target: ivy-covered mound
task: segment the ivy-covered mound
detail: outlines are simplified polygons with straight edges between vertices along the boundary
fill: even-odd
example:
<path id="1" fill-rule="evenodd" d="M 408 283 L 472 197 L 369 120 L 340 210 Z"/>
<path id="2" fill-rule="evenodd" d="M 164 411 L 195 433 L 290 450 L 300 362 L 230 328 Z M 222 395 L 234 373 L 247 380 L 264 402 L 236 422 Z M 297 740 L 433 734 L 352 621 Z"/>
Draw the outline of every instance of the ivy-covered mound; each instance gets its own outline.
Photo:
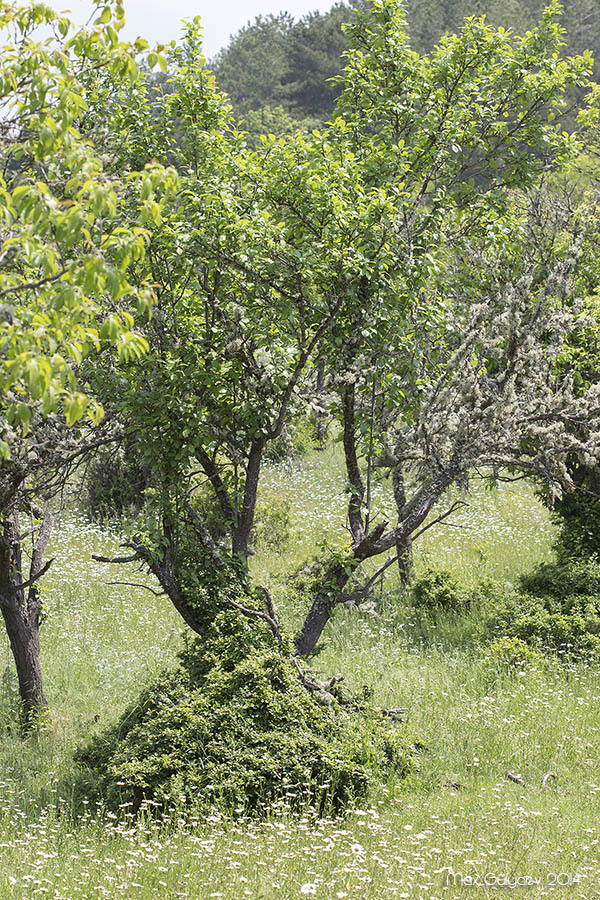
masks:
<path id="1" fill-rule="evenodd" d="M 206 637 L 189 643 L 176 670 L 167 671 L 145 690 L 114 727 L 96 738 L 77 754 L 86 794 L 114 809 L 127 802 L 137 809 L 145 801 L 153 801 L 162 810 L 187 808 L 196 811 L 216 805 L 229 811 L 263 812 L 279 802 L 295 807 L 309 803 L 321 811 L 342 810 L 350 801 L 364 798 L 373 779 L 384 777 L 394 771 L 401 777 L 411 772 L 415 764 L 414 752 L 401 728 L 363 702 L 350 705 L 328 692 L 313 693 L 302 684 L 290 652 L 278 642 L 263 622 L 229 609 L 217 614 Z"/>

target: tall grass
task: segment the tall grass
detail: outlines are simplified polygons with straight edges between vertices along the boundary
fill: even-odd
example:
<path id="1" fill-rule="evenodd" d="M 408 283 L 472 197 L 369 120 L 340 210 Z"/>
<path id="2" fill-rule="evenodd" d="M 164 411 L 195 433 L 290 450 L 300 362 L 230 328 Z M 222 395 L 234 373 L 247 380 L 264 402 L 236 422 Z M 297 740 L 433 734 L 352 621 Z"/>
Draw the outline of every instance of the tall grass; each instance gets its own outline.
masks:
<path id="1" fill-rule="evenodd" d="M 400 602 L 392 582 L 382 613 L 343 609 L 334 617 L 315 665 L 325 673 L 342 672 L 351 684 L 372 684 L 378 703 L 408 708 L 406 728 L 421 741 L 420 771 L 407 782 L 385 784 L 374 791 L 370 804 L 336 821 L 274 812 L 269 822 L 225 821 L 217 815 L 184 827 L 174 810 L 170 821 L 134 820 L 124 809 L 121 821 L 89 815 L 75 823 L 68 815 L 72 747 L 113 720 L 147 680 L 172 659 L 180 642 L 181 620 L 167 602 L 142 587 L 106 584 L 111 580 L 153 585 L 135 566 L 113 568 L 91 562 L 91 552 L 113 553 L 119 536 L 70 516 L 61 523 L 51 553 L 58 557 L 45 583 L 46 620 L 42 630 L 43 660 L 52 712 L 48 722 L 24 742 L 11 724 L 15 687 L 8 651 L 0 696 L 0 898 L 71 900 L 105 898 L 152 898 L 296 900 L 308 896 L 329 900 L 358 897 L 370 900 L 502 896 L 500 887 L 468 885 L 461 877 L 484 876 L 540 881 L 514 893 L 532 898 L 548 896 L 594 900 L 600 896 L 600 705 L 597 670 L 582 663 L 567 669 L 551 661 L 511 674 L 478 655 L 465 637 L 470 623 L 457 619 L 430 626 L 425 639 Z M 468 584 L 483 576 L 512 579 L 550 555 L 552 530 L 547 513 L 524 486 L 512 486 L 491 495 L 477 484 L 460 516 L 460 528 L 431 529 L 417 549 L 417 567 L 446 567 Z M 272 504 L 289 495 L 293 512 L 289 545 L 277 551 L 262 546 L 253 561 L 254 575 L 272 586 L 287 622 L 297 621 L 302 612 L 285 599 L 286 575 L 319 550 L 319 542 L 342 542 L 345 499 L 337 454 L 311 456 L 304 466 L 270 468 L 262 498 Z M 375 490 L 382 511 L 389 502 L 389 487 L 384 483 Z M 507 779 L 508 771 L 520 775 L 524 785 Z"/>

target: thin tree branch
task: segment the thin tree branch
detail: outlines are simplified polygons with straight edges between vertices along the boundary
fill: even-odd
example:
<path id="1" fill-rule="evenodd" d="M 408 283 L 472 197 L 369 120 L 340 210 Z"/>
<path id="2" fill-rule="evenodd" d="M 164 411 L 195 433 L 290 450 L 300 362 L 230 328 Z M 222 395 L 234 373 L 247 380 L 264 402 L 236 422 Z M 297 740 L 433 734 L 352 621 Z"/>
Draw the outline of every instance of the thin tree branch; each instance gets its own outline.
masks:
<path id="1" fill-rule="evenodd" d="M 112 586 L 129 586 L 143 588 L 149 591 L 158 597 L 166 596 L 166 592 L 163 590 L 158 591 L 151 587 L 142 583 L 138 583 L 123 581 L 112 581 L 108 582 L 104 582 L 104 584 Z"/>

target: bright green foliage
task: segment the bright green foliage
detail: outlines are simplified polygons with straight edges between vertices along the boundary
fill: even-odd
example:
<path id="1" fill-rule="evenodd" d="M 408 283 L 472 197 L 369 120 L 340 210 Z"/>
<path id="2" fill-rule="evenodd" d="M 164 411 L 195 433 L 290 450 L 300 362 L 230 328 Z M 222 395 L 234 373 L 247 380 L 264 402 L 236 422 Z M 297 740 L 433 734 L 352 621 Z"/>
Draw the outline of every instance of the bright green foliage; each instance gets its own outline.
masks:
<path id="1" fill-rule="evenodd" d="M 134 47 L 119 41 L 118 32 L 124 21 L 119 2 L 101 7 L 93 27 L 74 31 L 69 20 L 40 3 L 25 5 L 0 4 L 0 38 L 3 43 L 0 66 L 0 100 L 3 112 L 0 152 L 3 173 L 0 179 L 0 300 L 4 301 L 2 320 L 3 361 L 0 370 L 0 393 L 8 426 L 19 426 L 26 432 L 34 407 L 46 414 L 61 407 L 69 425 L 88 413 L 94 423 L 102 416 L 102 407 L 77 389 L 76 370 L 91 349 L 113 345 L 122 361 L 138 359 L 148 349 L 144 338 L 133 329 L 134 321 L 129 309 L 148 311 L 153 298 L 150 286 L 129 282 L 128 267 L 143 258 L 148 237 L 145 224 L 160 217 L 159 200 L 174 178 L 158 166 L 148 166 L 141 175 L 129 173 L 117 179 L 106 174 L 100 153 L 82 138 L 78 127 L 88 108 L 86 85 L 91 73 L 133 86 L 138 75 Z M 125 190 L 136 197 L 136 212 L 131 222 L 123 223 L 120 208 Z M 3 439 L 0 448 L 3 457 L 9 453 L 9 444 Z"/>
<path id="2" fill-rule="evenodd" d="M 481 594 L 488 629 L 492 635 L 517 638 L 531 646 L 546 651 L 556 651 L 566 659 L 584 655 L 596 656 L 600 650 L 600 565 L 595 557 L 587 560 L 572 560 L 557 564 L 545 564 L 521 580 L 518 590 L 507 591 L 490 587 Z"/>
<path id="3" fill-rule="evenodd" d="M 587 83 L 592 63 L 590 54 L 567 61 L 560 59 L 563 32 L 558 22 L 559 4 L 549 4 L 538 27 L 521 38 L 487 25 L 483 19 L 468 18 L 459 34 L 444 37 L 428 58 L 411 52 L 403 9 L 395 0 L 375 0 L 354 24 L 345 27 L 352 44 L 339 108 L 356 128 L 372 127 L 376 132 L 363 152 L 392 145 L 398 178 L 403 171 L 402 160 L 412 157 L 411 179 L 418 178 L 434 165 L 432 189 L 442 173 L 444 186 L 449 193 L 459 192 L 463 199 L 483 187 L 491 193 L 499 186 L 531 186 L 550 160 L 566 159 L 575 144 L 555 121 L 567 105 L 570 90 Z M 434 203 L 435 192 L 427 197 Z"/>
<path id="4" fill-rule="evenodd" d="M 536 0 L 408 0 L 407 9 L 411 39 L 414 48 L 420 52 L 429 52 L 444 33 L 458 32 L 465 17 L 485 15 L 490 24 L 523 33 L 535 26 L 544 5 Z M 600 22 L 600 12 L 596 0 L 562 0 L 566 56 L 589 50 L 593 51 L 598 66 L 598 26 Z"/>
<path id="5" fill-rule="evenodd" d="M 289 16 L 259 18 L 238 32 L 214 61 L 217 82 L 230 97 L 236 114 L 246 114 L 249 109 L 259 114 L 280 105 L 295 117 L 318 116 L 323 122 L 331 116 L 339 88 L 330 80 L 343 69 L 342 53 L 349 48 L 340 26 L 353 20 L 353 8 L 363 9 L 369 5 L 358 0 L 353 4 L 337 3 L 327 12 L 309 15 L 294 23 Z M 485 15 L 487 24 L 522 34 L 536 27 L 544 4 L 535 0 L 408 0 L 404 5 L 411 48 L 421 54 L 430 54 L 443 35 L 461 32 L 465 18 Z M 600 16 L 597 0 L 564 0 L 561 23 L 565 30 L 562 57 L 568 57 L 590 49 L 596 58 L 594 74 L 598 77 L 598 28 Z"/>
<path id="6" fill-rule="evenodd" d="M 486 646 L 483 652 L 483 658 L 490 666 L 511 674 L 520 673 L 530 667 L 544 665 L 544 657 L 541 653 L 533 649 L 529 645 L 519 638 L 513 637 L 502 637 L 492 642 Z"/>
<path id="7" fill-rule="evenodd" d="M 81 787 L 89 794 L 99 796 L 113 809 L 129 803 L 136 809 L 147 800 L 161 811 L 204 811 L 215 806 L 232 813 L 263 812 L 277 805 L 294 808 L 312 806 L 321 812 L 343 809 L 353 801 L 363 801 L 373 781 L 390 775 L 407 776 L 415 767 L 416 759 L 402 726 L 389 725 L 362 700 L 353 712 L 343 708 L 335 698 L 320 704 L 302 686 L 289 656 L 284 656 L 269 632 L 243 617 L 222 612 L 216 615 L 205 638 L 187 646 L 178 669 L 164 674 L 142 694 L 114 728 L 93 740 L 77 757 L 82 767 Z"/>
<path id="8" fill-rule="evenodd" d="M 145 259 L 131 267 L 130 278 L 157 286 L 156 311 L 145 332 L 152 351 L 122 378 L 110 364 L 92 373 L 95 387 L 140 438 L 157 490 L 152 496 L 156 554 L 177 539 L 186 506 L 198 489 L 198 472 L 210 487 L 221 513 L 221 527 L 212 535 L 224 556 L 223 534 L 229 534 L 234 554 L 247 555 L 261 461 L 287 425 L 317 408 L 314 387 L 318 362 L 329 380 L 328 411 L 342 421 L 344 395 L 355 390 L 354 436 L 358 455 L 383 457 L 395 429 L 419 420 L 427 385 L 441 376 L 480 288 L 478 267 L 462 261 L 475 249 L 489 279 L 487 258 L 503 261 L 521 256 L 513 247 L 526 239 L 522 194 L 577 151 L 577 141 L 555 125 L 573 87 L 586 83 L 591 61 L 581 57 L 568 64 L 560 60 L 561 31 L 551 8 L 536 30 L 519 39 L 470 19 L 460 35 L 445 39 L 429 58 L 410 50 L 402 8 L 393 0 L 376 0 L 346 30 L 351 45 L 337 115 L 328 129 L 289 139 L 266 136 L 257 152 L 249 152 L 243 136 L 233 130 L 231 111 L 220 96 L 200 50 L 198 22 L 189 24 L 181 47 L 170 54 L 169 90 L 142 78 L 132 91 L 106 84 L 98 86 L 94 110 L 101 120 L 110 105 L 111 121 L 102 141 L 117 168 L 133 157 L 139 167 L 153 158 L 178 169 L 179 189 L 153 233 Z M 380 399 L 374 425 L 366 398 L 373 392 Z M 425 480 L 438 463 L 430 452 L 423 466 Z M 450 334 L 451 300 L 459 307 Z M 502 365 L 496 344 L 488 357 Z M 456 410 L 443 410 L 444 423 Z M 478 368 L 475 348 L 472 371 Z"/>
<path id="9" fill-rule="evenodd" d="M 320 123 L 316 117 L 309 117 L 300 119 L 290 114 L 285 107 L 281 106 L 264 106 L 257 110 L 250 110 L 239 117 L 237 125 L 244 134 L 246 143 L 251 150 L 258 150 L 264 146 L 263 135 L 274 135 L 280 137 L 290 138 L 299 131 L 306 134 L 319 127 Z"/>
<path id="10" fill-rule="evenodd" d="M 470 596 L 450 573 L 428 569 L 420 575 L 410 587 L 408 599 L 418 613 L 425 613 L 430 615 L 434 620 L 445 615 L 456 613 L 464 613 L 468 611 L 470 604 Z"/>

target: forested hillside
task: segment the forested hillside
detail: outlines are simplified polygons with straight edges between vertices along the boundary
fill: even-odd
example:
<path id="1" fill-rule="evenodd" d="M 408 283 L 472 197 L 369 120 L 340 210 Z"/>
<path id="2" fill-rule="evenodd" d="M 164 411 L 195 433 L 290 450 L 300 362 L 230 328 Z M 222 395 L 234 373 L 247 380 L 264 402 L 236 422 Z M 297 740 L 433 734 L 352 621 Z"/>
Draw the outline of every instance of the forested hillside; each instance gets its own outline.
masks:
<path id="1" fill-rule="evenodd" d="M 348 2 L 341 1 L 324 14 L 312 13 L 296 21 L 286 12 L 276 16 L 260 16 L 239 31 L 213 62 L 218 84 L 229 95 L 236 113 L 243 118 L 244 126 L 251 132 L 269 131 L 285 133 L 292 130 L 298 119 L 310 126 L 327 119 L 333 111 L 339 88 L 331 79 L 339 73 L 343 64 L 342 55 L 348 45 L 341 25 L 354 19 L 354 10 L 365 6 L 363 0 Z M 443 34 L 459 32 L 466 17 L 485 15 L 490 24 L 523 33 L 536 25 L 546 4 L 543 0 L 408 0 L 407 7 L 410 39 L 413 49 L 420 53 L 428 53 Z M 595 79 L 600 77 L 600 0 L 564 0 L 561 23 L 566 33 L 564 55 L 574 55 L 590 49 L 596 58 Z"/>

